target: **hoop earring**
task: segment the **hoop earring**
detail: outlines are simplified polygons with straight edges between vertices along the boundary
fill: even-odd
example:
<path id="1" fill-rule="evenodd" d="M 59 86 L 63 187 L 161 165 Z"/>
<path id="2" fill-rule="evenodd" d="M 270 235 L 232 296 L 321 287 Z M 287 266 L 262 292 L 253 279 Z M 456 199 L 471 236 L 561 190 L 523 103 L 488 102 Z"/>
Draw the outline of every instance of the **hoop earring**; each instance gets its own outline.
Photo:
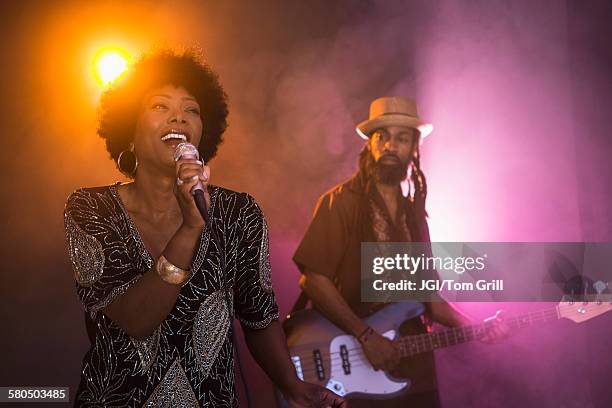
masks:
<path id="1" fill-rule="evenodd" d="M 133 143 L 128 150 L 123 150 L 119 155 L 116 162 L 119 169 L 123 174 L 129 177 L 133 178 L 136 172 L 138 165 L 138 161 L 135 153 Z"/>

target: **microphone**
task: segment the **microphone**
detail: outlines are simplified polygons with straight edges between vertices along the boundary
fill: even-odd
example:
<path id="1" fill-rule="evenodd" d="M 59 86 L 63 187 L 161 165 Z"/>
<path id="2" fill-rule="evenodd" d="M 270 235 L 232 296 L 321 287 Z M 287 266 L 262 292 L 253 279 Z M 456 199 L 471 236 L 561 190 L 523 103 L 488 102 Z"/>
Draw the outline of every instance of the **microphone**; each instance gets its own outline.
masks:
<path id="1" fill-rule="evenodd" d="M 206 188 L 199 179 L 197 183 L 191 190 L 191 192 L 194 198 L 195 203 L 199 211 L 208 226 L 209 223 L 208 214 L 208 210 L 204 194 Z M 183 141 L 182 143 L 178 144 L 174 153 L 174 158 L 175 162 L 181 159 L 190 159 L 199 160 L 199 153 L 196 147 L 192 144 Z"/>

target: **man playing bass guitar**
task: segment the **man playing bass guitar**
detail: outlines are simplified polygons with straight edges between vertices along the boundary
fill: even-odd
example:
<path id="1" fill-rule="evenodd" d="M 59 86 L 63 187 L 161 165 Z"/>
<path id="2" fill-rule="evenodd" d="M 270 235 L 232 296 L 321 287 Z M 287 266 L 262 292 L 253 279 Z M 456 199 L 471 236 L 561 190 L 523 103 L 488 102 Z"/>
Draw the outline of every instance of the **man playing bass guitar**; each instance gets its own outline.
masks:
<path id="1" fill-rule="evenodd" d="M 351 179 L 334 187 L 319 199 L 313 218 L 293 258 L 302 273 L 300 285 L 315 307 L 322 315 L 346 333 L 358 339 L 369 362 L 375 370 L 383 370 L 395 377 L 411 377 L 412 385 L 408 391 L 394 397 L 376 402 L 376 407 L 439 407 L 439 397 L 436 383 L 433 353 L 421 354 L 409 364 L 400 359 L 396 344 L 368 326 L 363 319 L 386 307 L 387 303 L 367 303 L 360 300 L 360 250 L 362 242 L 430 242 L 425 208 L 426 184 L 419 160 L 419 143 L 432 131 L 432 126 L 419 119 L 414 101 L 401 97 L 383 97 L 372 101 L 369 119 L 357 125 L 357 132 L 366 142 L 359 156 L 359 170 Z M 444 300 L 424 304 L 426 318 L 449 327 L 468 325 L 474 323 Z M 422 318 L 416 318 L 403 322 L 399 333 L 422 333 L 427 330 Z M 500 320 L 481 340 L 492 341 L 505 335 L 507 328 Z M 371 406 L 373 402 L 363 396 L 349 399 L 351 408 Z M 408 178 L 411 182 L 413 192 L 405 198 L 400 184 Z M 415 377 L 414 370 L 420 373 Z"/>

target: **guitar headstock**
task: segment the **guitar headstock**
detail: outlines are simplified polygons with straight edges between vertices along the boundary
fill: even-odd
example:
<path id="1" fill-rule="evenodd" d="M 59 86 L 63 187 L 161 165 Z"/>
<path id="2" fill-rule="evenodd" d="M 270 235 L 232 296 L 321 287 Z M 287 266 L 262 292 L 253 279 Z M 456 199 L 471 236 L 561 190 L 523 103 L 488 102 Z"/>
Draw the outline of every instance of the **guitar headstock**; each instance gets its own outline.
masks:
<path id="1" fill-rule="evenodd" d="M 578 323 L 583 322 L 612 310 L 612 302 L 609 295 L 607 296 L 600 296 L 601 299 L 589 301 L 561 301 L 557 307 L 560 318 L 566 318 Z"/>

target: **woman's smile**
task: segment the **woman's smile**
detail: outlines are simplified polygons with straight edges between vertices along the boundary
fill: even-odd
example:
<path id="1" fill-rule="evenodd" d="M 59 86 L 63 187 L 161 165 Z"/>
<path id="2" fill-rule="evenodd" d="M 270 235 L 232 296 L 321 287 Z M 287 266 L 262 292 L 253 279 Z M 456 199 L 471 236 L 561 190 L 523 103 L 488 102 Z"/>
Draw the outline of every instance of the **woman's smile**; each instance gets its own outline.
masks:
<path id="1" fill-rule="evenodd" d="M 185 88 L 167 85 L 151 91 L 143 100 L 143 106 L 137 122 L 134 143 L 141 169 L 154 166 L 174 167 L 173 153 L 179 143 L 188 142 L 198 147 L 202 132 L 202 119 L 200 115 L 200 106 L 193 96 Z"/>

